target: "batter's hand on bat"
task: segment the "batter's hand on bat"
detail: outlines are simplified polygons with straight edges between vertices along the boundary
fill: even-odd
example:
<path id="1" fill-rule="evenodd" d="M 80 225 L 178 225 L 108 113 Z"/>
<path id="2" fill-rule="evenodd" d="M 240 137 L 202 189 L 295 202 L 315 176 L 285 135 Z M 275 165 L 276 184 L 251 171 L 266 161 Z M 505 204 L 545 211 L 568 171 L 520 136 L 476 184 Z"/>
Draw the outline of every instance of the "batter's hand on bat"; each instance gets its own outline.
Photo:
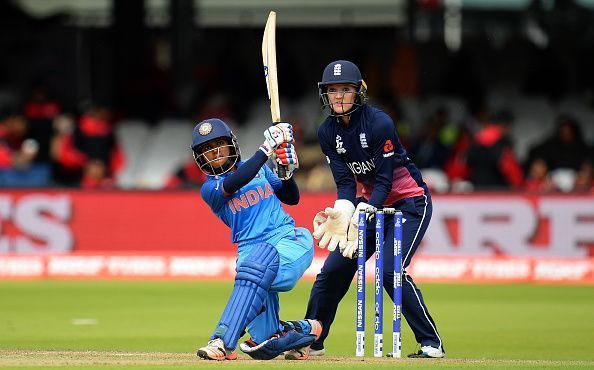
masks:
<path id="1" fill-rule="evenodd" d="M 279 146 L 284 143 L 291 143 L 294 141 L 292 127 L 289 123 L 282 122 L 270 127 L 265 130 L 263 135 L 265 139 L 264 143 L 260 146 L 260 150 L 262 150 L 269 158 Z"/>
<path id="2" fill-rule="evenodd" d="M 296 171 L 299 167 L 299 162 L 296 150 L 292 143 L 282 143 L 275 151 L 276 162 L 280 165 L 285 166 L 287 173 L 285 177 L 286 180 L 291 177 L 294 171 Z"/>

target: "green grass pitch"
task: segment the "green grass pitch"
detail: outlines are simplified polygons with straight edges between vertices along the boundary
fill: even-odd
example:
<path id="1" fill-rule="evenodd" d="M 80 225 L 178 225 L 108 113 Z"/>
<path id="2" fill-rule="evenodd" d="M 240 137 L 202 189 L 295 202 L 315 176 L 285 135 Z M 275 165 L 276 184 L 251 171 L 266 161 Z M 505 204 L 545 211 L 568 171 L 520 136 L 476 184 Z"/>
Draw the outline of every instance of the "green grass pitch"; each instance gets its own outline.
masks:
<path id="1" fill-rule="evenodd" d="M 194 350 L 206 342 L 218 319 L 230 292 L 232 281 L 51 281 L 0 281 L 0 368 L 41 368 L 118 369 L 122 368 L 181 369 L 216 367 L 251 369 L 266 367 L 281 368 L 359 369 L 363 366 L 371 368 L 514 368 L 594 368 L 594 286 L 515 284 L 474 285 L 452 284 L 420 284 L 427 302 L 445 343 L 448 358 L 440 360 L 372 358 L 371 305 L 373 299 L 370 286 L 368 290 L 366 359 L 354 358 L 355 336 L 354 322 L 355 308 L 354 286 L 342 302 L 329 338 L 326 342 L 327 355 L 304 362 L 288 362 L 280 359 L 267 362 L 253 361 L 242 355 L 237 362 L 215 363 L 198 359 Z M 304 314 L 312 282 L 302 281 L 293 292 L 281 294 L 281 314 L 283 319 L 299 319 Z M 388 352 L 391 342 L 391 303 L 386 295 L 384 327 L 384 352 Z M 415 351 L 417 347 L 411 332 L 403 321 L 403 354 Z"/>

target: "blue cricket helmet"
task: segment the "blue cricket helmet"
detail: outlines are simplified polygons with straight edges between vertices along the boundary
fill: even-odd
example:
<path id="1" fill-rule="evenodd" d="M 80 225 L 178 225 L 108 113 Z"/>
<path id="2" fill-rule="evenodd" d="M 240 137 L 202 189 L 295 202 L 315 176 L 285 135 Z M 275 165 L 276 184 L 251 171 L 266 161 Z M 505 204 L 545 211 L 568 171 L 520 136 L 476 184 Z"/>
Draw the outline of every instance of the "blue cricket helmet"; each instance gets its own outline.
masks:
<path id="1" fill-rule="evenodd" d="M 328 64 L 325 68 L 322 75 L 322 81 L 318 82 L 319 93 L 321 105 L 323 110 L 329 108 L 330 115 L 335 116 L 340 116 L 349 115 L 367 102 L 367 86 L 358 67 L 352 62 L 345 60 L 338 60 Z M 350 84 L 356 87 L 356 97 L 354 101 L 353 106 L 349 111 L 341 114 L 336 113 L 332 108 L 327 93 L 328 86 L 332 84 Z"/>
<path id="2" fill-rule="evenodd" d="M 241 158 L 240 149 L 235 136 L 226 123 L 219 119 L 215 118 L 211 118 L 200 122 L 195 126 L 192 135 L 192 142 L 191 147 L 195 161 L 200 169 L 207 175 L 219 175 L 227 172 L 233 168 Z M 206 144 L 217 139 L 223 138 L 228 144 L 212 148 L 207 148 Z M 216 165 L 222 156 L 226 161 L 220 165 Z M 228 147 L 228 152 L 221 156 L 221 149 L 226 150 Z M 213 159 L 209 159 L 207 154 L 216 157 Z"/>

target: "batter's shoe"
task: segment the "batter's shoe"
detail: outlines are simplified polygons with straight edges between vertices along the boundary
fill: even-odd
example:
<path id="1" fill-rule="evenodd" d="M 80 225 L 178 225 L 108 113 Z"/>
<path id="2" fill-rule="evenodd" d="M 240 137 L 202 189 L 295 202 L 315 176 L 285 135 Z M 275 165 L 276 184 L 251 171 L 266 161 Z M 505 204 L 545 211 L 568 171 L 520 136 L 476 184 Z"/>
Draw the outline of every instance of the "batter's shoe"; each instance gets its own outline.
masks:
<path id="1" fill-rule="evenodd" d="M 218 338 L 209 341 L 205 347 L 198 349 L 197 354 L 198 357 L 209 360 L 223 361 L 224 360 L 236 360 L 238 356 L 236 352 L 225 348 L 222 339 Z"/>
<path id="2" fill-rule="evenodd" d="M 325 355 L 325 348 L 320 348 L 322 349 L 311 349 L 310 354 L 310 356 L 321 356 Z"/>
<path id="3" fill-rule="evenodd" d="M 446 355 L 445 354 L 441 348 L 438 348 L 430 346 L 422 346 L 420 350 L 416 353 L 412 353 L 407 356 L 410 358 L 442 358 Z"/>
<path id="4" fill-rule="evenodd" d="M 296 349 L 290 350 L 285 353 L 285 360 L 307 360 L 311 356 L 322 356 L 325 352 L 323 348 L 320 350 L 311 350 L 310 346 L 307 346 Z M 306 320 L 309 322 L 312 328 L 310 334 L 315 334 L 316 341 L 320 336 L 322 332 L 322 326 L 320 322 L 316 320 L 310 320 Z"/>

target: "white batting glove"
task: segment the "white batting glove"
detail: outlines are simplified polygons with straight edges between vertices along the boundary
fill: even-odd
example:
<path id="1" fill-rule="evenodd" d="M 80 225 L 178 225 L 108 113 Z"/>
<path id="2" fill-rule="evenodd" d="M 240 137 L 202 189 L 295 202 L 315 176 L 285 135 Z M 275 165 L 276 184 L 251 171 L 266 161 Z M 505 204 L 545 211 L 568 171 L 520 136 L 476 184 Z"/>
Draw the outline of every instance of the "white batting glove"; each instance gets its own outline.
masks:
<path id="1" fill-rule="evenodd" d="M 347 234 L 347 242 L 343 245 L 341 245 L 340 250 L 344 257 L 349 258 L 354 258 L 357 256 L 358 244 L 358 230 L 359 214 L 360 210 L 368 209 L 375 212 L 376 208 L 364 202 L 360 202 L 357 206 L 355 211 L 353 215 L 350 220 L 350 223 Z M 367 221 L 374 217 L 374 213 L 366 213 L 366 221 Z"/>
<path id="2" fill-rule="evenodd" d="M 297 157 L 297 152 L 294 145 L 290 143 L 282 143 L 274 152 L 276 159 L 277 163 L 289 167 L 291 171 L 293 171 L 299 168 L 299 157 Z"/>
<path id="3" fill-rule="evenodd" d="M 291 178 L 293 174 L 299 167 L 299 163 L 297 154 L 294 145 L 291 143 L 283 143 L 276 149 L 274 154 L 275 162 L 274 171 L 277 176 L 282 180 L 287 180 Z"/>
<path id="4" fill-rule="evenodd" d="M 347 234 L 351 217 L 356 207 L 351 202 L 345 199 L 339 199 L 335 201 L 334 207 L 328 207 L 324 211 L 317 214 L 314 219 L 314 230 L 313 237 L 317 239 L 321 239 L 317 245 L 321 248 L 326 248 L 330 251 L 334 251 L 338 245 L 344 246 L 347 242 Z"/>
<path id="5" fill-rule="evenodd" d="M 284 143 L 290 143 L 294 141 L 292 127 L 289 123 L 279 123 L 266 129 L 263 134 L 265 139 L 264 143 L 258 148 L 263 151 L 269 158 L 279 146 Z"/>

